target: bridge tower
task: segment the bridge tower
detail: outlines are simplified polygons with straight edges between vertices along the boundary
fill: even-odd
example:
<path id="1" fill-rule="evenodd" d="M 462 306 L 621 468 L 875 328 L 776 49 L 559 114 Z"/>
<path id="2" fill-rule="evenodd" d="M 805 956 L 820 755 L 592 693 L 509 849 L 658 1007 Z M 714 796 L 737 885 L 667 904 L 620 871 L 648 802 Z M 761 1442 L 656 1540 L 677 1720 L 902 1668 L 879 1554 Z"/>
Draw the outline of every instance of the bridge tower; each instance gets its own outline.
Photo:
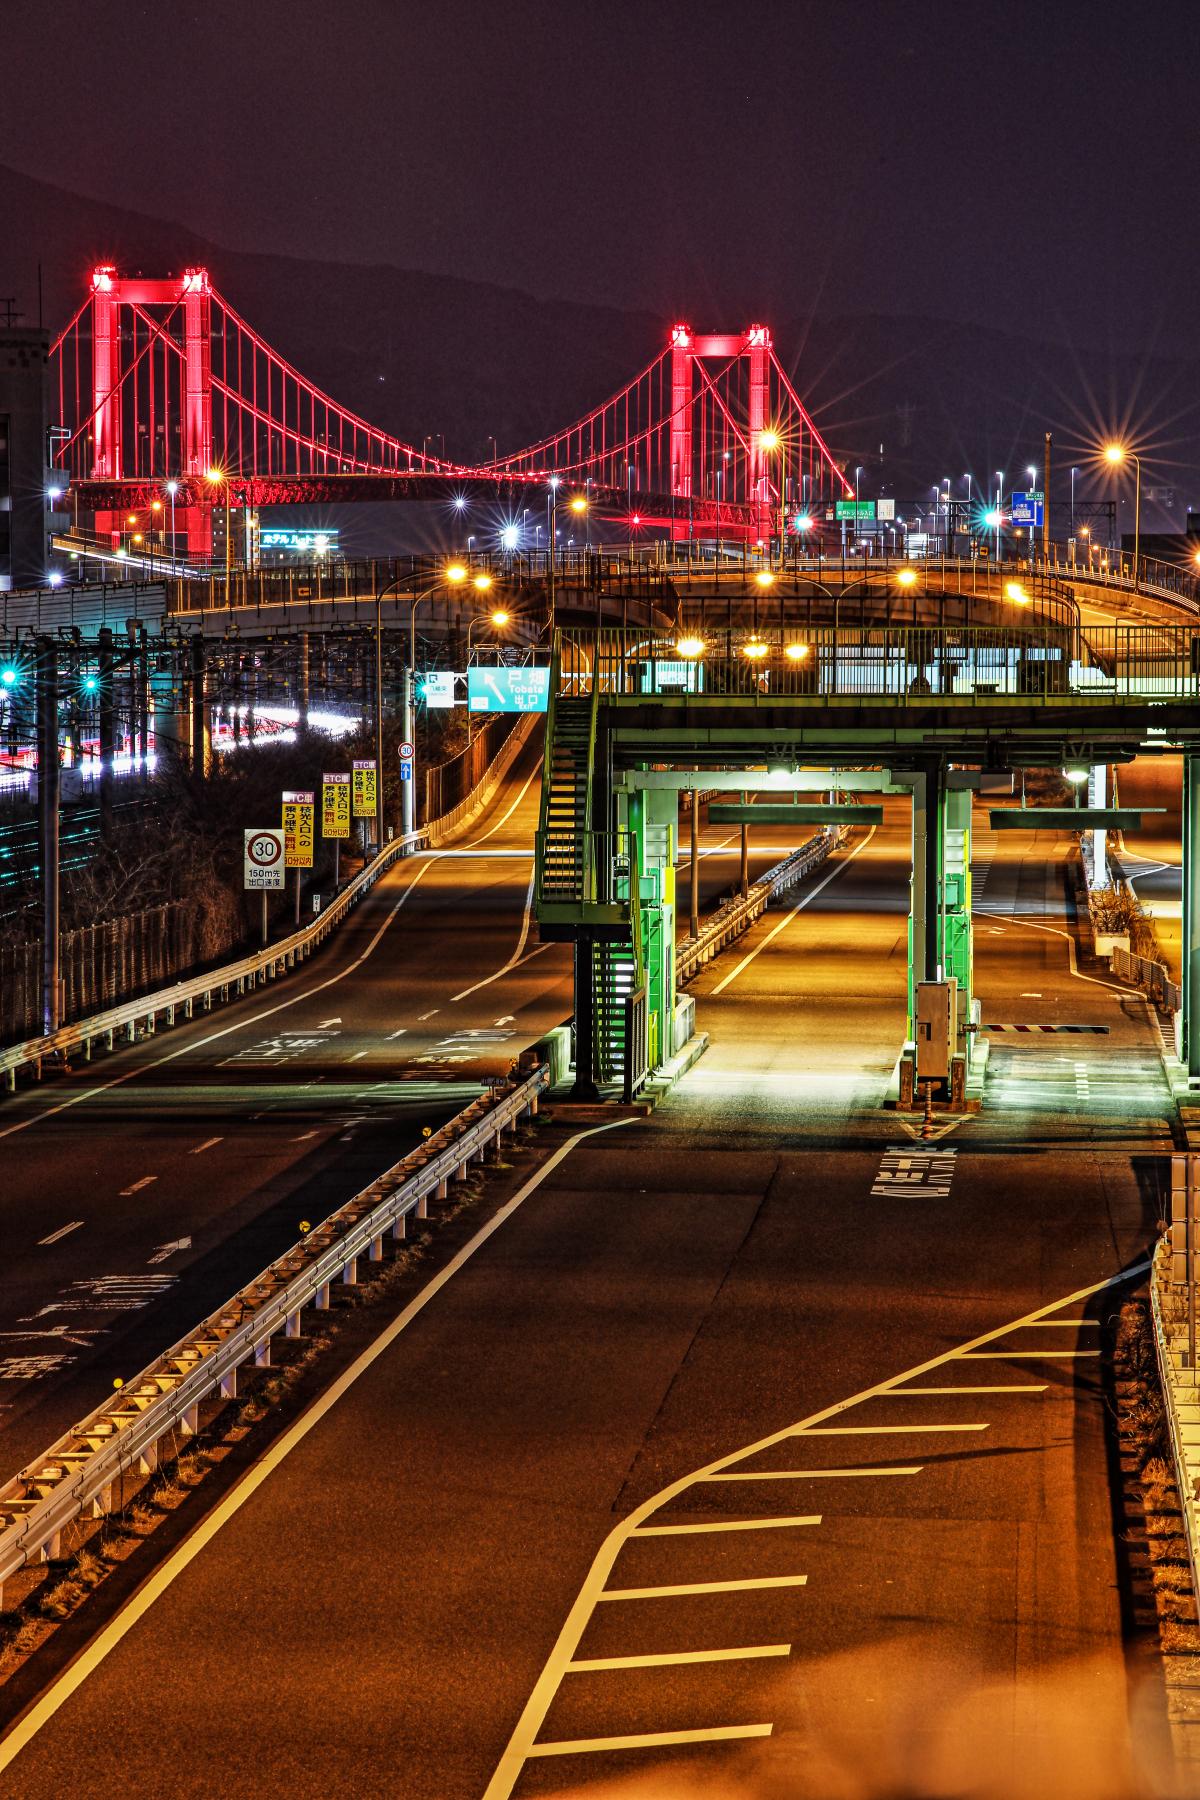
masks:
<path id="1" fill-rule="evenodd" d="M 692 500 L 695 491 L 694 471 L 693 406 L 695 395 L 694 377 L 696 360 L 745 360 L 748 365 L 747 432 L 747 497 L 758 505 L 758 534 L 769 535 L 772 517 L 769 471 L 762 441 L 768 423 L 767 416 L 771 338 L 769 328 L 755 323 L 742 334 L 695 334 L 685 322 L 673 326 L 670 339 L 671 399 L 670 436 L 671 492 L 677 499 Z M 672 535 L 678 538 L 690 535 L 690 519 L 676 519 Z"/>
<path id="2" fill-rule="evenodd" d="M 91 477 L 100 481 L 119 481 L 127 472 L 135 476 L 184 479 L 201 498 L 179 509 L 179 518 L 191 555 L 211 554 L 213 506 L 203 486 L 212 462 L 211 285 L 205 268 L 186 269 L 181 276 L 160 280 L 120 277 L 113 265 L 99 265 L 92 274 L 92 434 Z M 180 450 L 176 459 L 167 417 L 161 423 L 163 433 L 161 459 L 156 444 L 152 378 L 144 384 L 150 397 L 149 418 L 141 426 L 147 441 L 145 451 L 137 436 L 129 445 L 133 467 L 126 471 L 123 460 L 124 430 L 131 410 L 137 430 L 139 361 L 155 356 L 151 345 L 123 367 L 122 309 L 129 308 L 134 319 L 153 331 L 147 308 L 168 308 L 167 318 L 158 329 L 171 343 L 170 321 L 182 306 L 183 320 L 184 402 Z M 96 531 L 118 540 L 122 521 L 120 513 L 97 511 Z M 123 407 L 123 392 L 129 395 L 129 407 Z"/>

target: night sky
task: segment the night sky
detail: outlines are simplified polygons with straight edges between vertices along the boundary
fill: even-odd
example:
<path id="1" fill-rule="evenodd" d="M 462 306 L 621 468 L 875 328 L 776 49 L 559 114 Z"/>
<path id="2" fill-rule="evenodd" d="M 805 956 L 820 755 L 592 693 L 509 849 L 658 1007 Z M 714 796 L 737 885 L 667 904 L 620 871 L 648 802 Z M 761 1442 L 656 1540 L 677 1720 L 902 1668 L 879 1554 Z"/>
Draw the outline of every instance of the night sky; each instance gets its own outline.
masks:
<path id="1" fill-rule="evenodd" d="M 886 3 L 766 5 L 593 4 L 581 7 L 332 0 L 212 0 L 200 9 L 60 0 L 51 8 L 6 6 L 0 49 L 0 160 L 54 184 L 186 224 L 224 246 L 454 273 L 557 297 L 671 313 L 872 313 L 932 315 L 1083 347 L 1192 352 L 1200 316 L 1194 8 L 1181 4 L 964 6 Z"/>

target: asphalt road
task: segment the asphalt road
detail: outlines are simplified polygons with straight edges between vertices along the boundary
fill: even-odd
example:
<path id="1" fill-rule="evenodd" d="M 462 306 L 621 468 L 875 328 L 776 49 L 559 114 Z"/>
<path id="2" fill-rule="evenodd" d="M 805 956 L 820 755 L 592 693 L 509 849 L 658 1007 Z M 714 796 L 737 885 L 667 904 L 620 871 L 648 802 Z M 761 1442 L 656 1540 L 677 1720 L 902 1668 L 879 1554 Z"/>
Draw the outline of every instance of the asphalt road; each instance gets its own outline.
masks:
<path id="1" fill-rule="evenodd" d="M 1121 805 L 1159 809 L 1145 819 L 1142 831 L 1127 834 L 1112 858 L 1119 873 L 1128 879 L 1154 925 L 1154 931 L 1169 970 L 1176 981 L 1180 980 L 1182 904 L 1182 757 L 1176 756 L 1140 757 L 1117 772 L 1117 791 Z"/>
<path id="2" fill-rule="evenodd" d="M 891 802 L 885 819 L 702 975 L 695 993 L 712 1049 L 654 1115 L 580 1140 L 326 1411 L 302 1419 L 270 1473 L 227 1500 L 216 1532 L 181 1547 L 153 1604 L 118 1617 L 104 1660 L 84 1659 L 53 1713 L 0 1774 L 0 1793 L 44 1800 L 70 1790 L 82 1769 L 104 1795 L 398 1795 L 417 1800 L 546 1795 L 642 1775 L 624 1794 L 821 1797 L 886 1793 L 1060 1794 L 1069 1767 L 1080 1799 L 1119 1794 L 1131 1738 L 1097 1343 L 1111 1280 L 1143 1255 L 1159 1211 L 1153 1159 L 1170 1146 L 1170 1104 L 1142 1003 L 1074 965 L 1064 928 L 1061 842 L 981 832 L 977 981 L 989 1022 L 1094 1029 L 994 1034 L 987 1112 L 954 1124 L 928 1154 L 880 1105 L 903 1030 L 908 822 Z"/>
<path id="3" fill-rule="evenodd" d="M 285 979 L 201 1018 L 28 1089 L 0 1104 L 0 1236 L 6 1255 L 0 1298 L 0 1473 L 15 1472 L 110 1393 L 114 1378 L 133 1375 L 297 1239 L 301 1221 L 323 1218 L 466 1104 L 526 1046 L 570 1014 L 570 948 L 529 941 L 528 906 L 540 786 L 541 736 L 534 735 L 483 816 L 444 851 L 409 859 L 383 878 L 318 955 Z M 705 911 L 738 878 L 737 832 L 703 827 L 700 890 Z M 781 832 L 761 832 L 752 850 L 752 876 L 787 852 Z"/>

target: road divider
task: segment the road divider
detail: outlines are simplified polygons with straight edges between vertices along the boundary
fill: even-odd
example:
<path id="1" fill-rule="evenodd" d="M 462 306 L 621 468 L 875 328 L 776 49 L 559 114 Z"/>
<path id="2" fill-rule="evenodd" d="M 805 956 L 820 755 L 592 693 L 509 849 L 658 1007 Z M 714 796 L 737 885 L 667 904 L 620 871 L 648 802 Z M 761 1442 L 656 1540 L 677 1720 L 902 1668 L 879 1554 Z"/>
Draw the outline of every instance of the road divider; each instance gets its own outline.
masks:
<path id="1" fill-rule="evenodd" d="M 17 1475 L 0 1486 L 0 1609 L 4 1583 L 24 1568 L 60 1557 L 64 1532 L 80 1515 L 102 1516 L 113 1510 L 114 1487 L 129 1470 L 147 1474 L 157 1469 L 163 1440 L 193 1436 L 200 1428 L 200 1405 L 237 1396 L 239 1371 L 244 1365 L 269 1366 L 271 1338 L 299 1336 L 301 1308 L 329 1309 L 332 1284 L 357 1282 L 359 1260 L 381 1261 L 385 1233 L 404 1238 L 408 1216 L 427 1217 L 429 1196 L 446 1199 L 451 1183 L 465 1178 L 470 1164 L 500 1147 L 503 1132 L 537 1111 L 539 1097 L 551 1083 L 551 1067 L 541 1062 L 517 1079 L 482 1096 L 301 1239 L 213 1313 Z"/>

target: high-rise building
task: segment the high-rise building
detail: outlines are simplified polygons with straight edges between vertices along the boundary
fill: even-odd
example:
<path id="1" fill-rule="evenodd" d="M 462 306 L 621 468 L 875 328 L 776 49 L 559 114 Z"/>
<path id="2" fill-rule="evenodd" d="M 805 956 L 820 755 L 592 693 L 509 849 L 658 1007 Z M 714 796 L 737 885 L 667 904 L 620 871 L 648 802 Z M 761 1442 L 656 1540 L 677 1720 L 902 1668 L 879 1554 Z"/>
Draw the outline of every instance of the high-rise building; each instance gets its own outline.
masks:
<path id="1" fill-rule="evenodd" d="M 0 323 L 0 591 L 46 583 L 48 566 L 49 488 L 52 480 L 48 466 L 48 334 L 43 330 Z"/>

